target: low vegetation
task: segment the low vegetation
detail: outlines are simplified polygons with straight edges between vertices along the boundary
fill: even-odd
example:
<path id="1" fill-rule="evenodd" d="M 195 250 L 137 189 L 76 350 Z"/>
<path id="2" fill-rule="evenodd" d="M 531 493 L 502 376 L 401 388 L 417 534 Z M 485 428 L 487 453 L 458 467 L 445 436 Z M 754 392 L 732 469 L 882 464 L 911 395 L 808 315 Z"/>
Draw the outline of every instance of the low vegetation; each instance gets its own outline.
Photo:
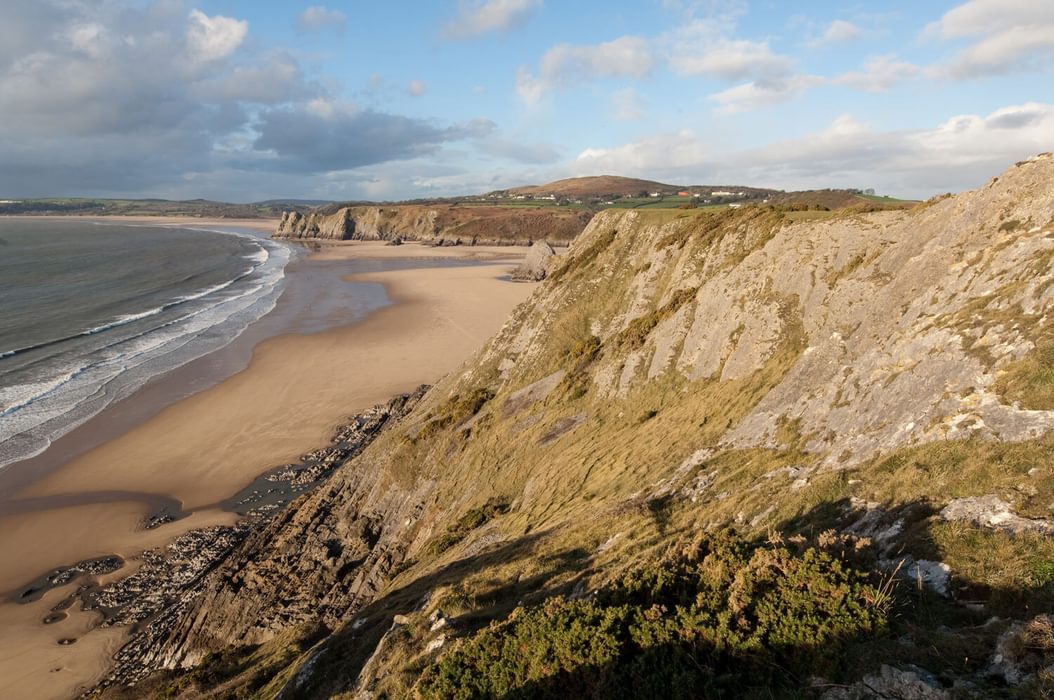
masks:
<path id="1" fill-rule="evenodd" d="M 495 518 L 508 512 L 510 506 L 508 499 L 499 497 L 489 499 L 484 505 L 469 510 L 454 523 L 445 534 L 435 539 L 425 548 L 430 555 L 439 555 L 460 542 L 471 532 Z"/>
<path id="2" fill-rule="evenodd" d="M 809 677 L 839 678 L 846 664 L 844 649 L 854 638 L 879 636 L 887 630 L 892 601 L 889 592 L 844 561 L 814 547 L 790 548 L 782 544 L 750 543 L 731 535 L 703 539 L 646 567 L 637 568 L 588 599 L 551 598 L 539 606 L 517 609 L 512 615 L 465 640 L 426 670 L 418 687 L 423 698 L 669 697 L 673 698 L 766 696 L 807 685 Z"/>

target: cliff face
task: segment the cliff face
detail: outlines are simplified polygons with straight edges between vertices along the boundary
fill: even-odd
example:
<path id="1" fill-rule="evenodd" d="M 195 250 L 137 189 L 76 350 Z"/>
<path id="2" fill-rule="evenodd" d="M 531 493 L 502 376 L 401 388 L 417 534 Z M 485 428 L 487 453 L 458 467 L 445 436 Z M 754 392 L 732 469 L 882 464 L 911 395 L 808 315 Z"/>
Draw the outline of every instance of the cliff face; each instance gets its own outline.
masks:
<path id="1" fill-rule="evenodd" d="M 927 203 L 913 210 L 813 219 L 775 208 L 688 212 L 604 212 L 595 218 L 533 296 L 464 370 L 437 385 L 403 423 L 338 471 L 331 482 L 244 545 L 230 562 L 216 571 L 167 636 L 151 645 L 145 657 L 158 666 L 190 665 L 227 645 L 266 642 L 298 624 L 319 620 L 334 633 L 287 666 L 283 697 L 316 697 L 355 689 L 404 694 L 452 636 L 467 636 L 483 621 L 558 593 L 579 595 L 621 575 L 629 561 L 645 559 L 689 532 L 803 533 L 832 528 L 873 538 L 891 570 L 928 578 L 949 575 L 972 590 L 1020 581 L 1010 550 L 1054 555 L 1050 542 L 1007 539 L 993 523 L 1043 523 L 1054 496 L 1054 446 L 1046 435 L 1054 426 L 1054 385 L 1046 358 L 1054 355 L 1054 157 L 1045 155 L 1020 164 L 976 191 Z M 938 515 L 949 504 L 992 497 L 1008 517 L 948 516 Z M 994 654 L 994 635 L 979 654 Z"/>
<path id="2" fill-rule="evenodd" d="M 286 212 L 273 236 L 279 238 L 346 240 L 390 240 L 396 238 L 429 242 L 443 241 L 454 244 L 528 244 L 534 240 L 569 241 L 581 232 L 591 217 L 590 213 L 564 210 L 516 209 L 496 207 L 397 205 L 344 207 L 333 213 L 310 213 Z"/>

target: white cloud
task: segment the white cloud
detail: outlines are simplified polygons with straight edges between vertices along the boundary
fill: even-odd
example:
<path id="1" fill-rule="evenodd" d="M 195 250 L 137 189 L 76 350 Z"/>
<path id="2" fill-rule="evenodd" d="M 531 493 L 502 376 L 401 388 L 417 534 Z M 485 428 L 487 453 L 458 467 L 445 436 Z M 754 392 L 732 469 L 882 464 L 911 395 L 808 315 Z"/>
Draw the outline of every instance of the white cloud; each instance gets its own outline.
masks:
<path id="1" fill-rule="evenodd" d="M 893 56 L 880 56 L 868 60 L 863 71 L 849 72 L 835 78 L 833 82 L 869 92 L 883 92 L 891 88 L 900 81 L 918 76 L 921 71 L 920 67 L 914 64 L 900 60 Z"/>
<path id="2" fill-rule="evenodd" d="M 967 37 L 998 32 L 1021 27 L 1054 23 L 1054 4 L 1040 0 L 971 0 L 945 13 L 940 20 L 927 25 L 924 34 L 939 36 L 946 39 Z"/>
<path id="3" fill-rule="evenodd" d="M 719 112 L 730 114 L 769 106 L 789 101 L 810 88 L 825 82 L 822 77 L 807 75 L 796 75 L 785 78 L 781 77 L 744 83 L 709 96 L 708 100 L 717 103 Z"/>
<path id="4" fill-rule="evenodd" d="M 820 47 L 847 42 L 859 38 L 862 34 L 862 30 L 856 25 L 850 22 L 838 19 L 831 22 L 820 37 L 809 42 L 809 46 L 814 47 Z"/>
<path id="5" fill-rule="evenodd" d="M 442 34 L 446 38 L 452 40 L 463 40 L 472 39 L 491 32 L 508 30 L 524 22 L 534 10 L 542 5 L 542 0 L 477 0 L 470 2 L 463 0 L 459 16 L 444 26 Z"/>
<path id="6" fill-rule="evenodd" d="M 291 52 L 248 45 L 246 22 L 188 11 L 182 0 L 152 2 L 80 0 L 39 1 L 18 6 L 0 25 L 0 77 L 0 190 L 19 197 L 48 195 L 208 197 L 243 201 L 285 195 L 326 193 L 330 171 L 353 168 L 374 169 L 389 162 L 438 159 L 443 152 L 490 137 L 495 125 L 480 120 L 453 125 L 356 106 L 308 80 Z M 540 160 L 544 152 L 518 154 Z M 35 35 L 32 43 L 17 40 L 25 34 Z"/>
<path id="7" fill-rule="evenodd" d="M 644 101 L 640 94 L 632 88 L 624 88 L 613 93 L 612 98 L 613 108 L 614 106 L 613 119 L 620 121 L 637 121 L 645 117 L 645 108 Z"/>
<path id="8" fill-rule="evenodd" d="M 305 9 L 297 18 L 297 27 L 303 32 L 316 32 L 328 29 L 343 31 L 346 27 L 346 16 L 343 12 L 318 5 L 313 5 Z"/>
<path id="9" fill-rule="evenodd" d="M 223 58 L 231 54 L 241 45 L 248 33 L 249 26 L 247 21 L 220 16 L 210 17 L 195 8 L 189 15 L 190 24 L 187 33 L 187 43 L 193 57 L 202 61 L 209 61 Z"/>
<path id="10" fill-rule="evenodd" d="M 724 28 L 720 23 L 698 20 L 680 29 L 667 39 L 669 43 L 668 61 L 672 70 L 682 75 L 703 75 L 729 81 L 742 80 L 754 80 L 758 78 L 787 75 L 793 71 L 794 62 L 789 56 L 773 53 L 767 41 L 757 41 L 729 38 L 723 35 Z"/>
<path id="11" fill-rule="evenodd" d="M 649 74 L 655 66 L 655 59 L 648 42 L 639 37 L 625 36 L 609 42 L 586 46 L 558 45 L 546 52 L 540 63 L 537 77 L 521 66 L 517 78 L 517 90 L 523 100 L 529 104 L 537 103 L 546 92 L 569 88 L 592 79 L 619 77 L 642 78 Z"/>
<path id="12" fill-rule="evenodd" d="M 928 25 L 923 33 L 923 37 L 947 40 L 974 39 L 972 43 L 960 51 L 947 62 L 937 66 L 931 72 L 936 76 L 963 79 L 1021 71 L 1045 70 L 1054 56 L 1054 3 L 1034 0 L 971 0 L 945 13 L 939 20 Z"/>
<path id="13" fill-rule="evenodd" d="M 580 153 L 569 167 L 572 173 L 580 175 L 614 174 L 632 176 L 646 174 L 665 177 L 674 174 L 683 174 L 686 170 L 701 169 L 713 151 L 690 128 L 675 133 L 659 134 L 612 148 L 587 148 Z"/>
<path id="14" fill-rule="evenodd" d="M 577 175 L 611 173 L 685 183 L 744 183 L 788 189 L 835 187 L 873 187 L 888 194 L 923 197 L 946 191 L 957 191 L 978 186 L 1016 161 L 1049 149 L 1054 140 L 1054 104 L 1028 103 L 1004 107 L 986 115 L 958 115 L 928 129 L 881 131 L 845 113 L 821 131 L 751 149 L 729 150 L 689 130 L 652 136 L 617 147 L 584 149 L 568 168 Z"/>
<path id="15" fill-rule="evenodd" d="M 407 87 L 407 93 L 410 95 L 415 97 L 423 95 L 427 90 L 427 86 L 423 81 L 417 80 L 411 80 Z"/>

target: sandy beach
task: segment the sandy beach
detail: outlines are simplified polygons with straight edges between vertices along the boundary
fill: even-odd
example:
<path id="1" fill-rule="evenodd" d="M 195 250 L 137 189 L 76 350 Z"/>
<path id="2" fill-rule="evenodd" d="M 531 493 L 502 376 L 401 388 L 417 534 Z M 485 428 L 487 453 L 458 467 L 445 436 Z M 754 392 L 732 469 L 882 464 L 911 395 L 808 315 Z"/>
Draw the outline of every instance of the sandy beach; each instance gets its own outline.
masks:
<path id="1" fill-rule="evenodd" d="M 381 283 L 392 303 L 357 323 L 307 335 L 287 334 L 266 339 L 254 346 L 248 367 L 216 385 L 151 412 L 145 421 L 127 417 L 129 429 L 51 468 L 13 495 L 28 507 L 0 512 L 0 593 L 0 696 L 7 698 L 62 698 L 102 677 L 110 655 L 125 637 L 123 630 L 90 630 L 96 616 L 82 611 L 55 625 L 40 624 L 50 606 L 70 592 L 70 586 L 49 591 L 41 600 L 24 605 L 11 602 L 25 583 L 57 566 L 111 553 L 132 561 L 118 575 L 127 575 L 140 551 L 166 543 L 188 529 L 234 519 L 215 505 L 262 473 L 328 441 L 334 429 L 350 414 L 451 372 L 500 327 L 514 306 L 531 294 L 535 285 L 502 281 L 523 248 L 434 248 L 413 244 L 394 247 L 379 243 L 326 244 L 312 258 L 327 261 L 406 258 L 469 258 L 477 264 L 369 272 L 356 275 L 353 281 Z M 191 516 L 154 530 L 144 530 L 142 524 L 155 498 L 177 499 Z M 231 226 L 264 225 L 258 220 L 163 220 L 144 216 L 146 222 Z M 109 408 L 79 430 L 105 425 Z M 59 646 L 62 638 L 77 638 L 76 645 Z M 111 407 L 116 416 L 132 398 Z"/>

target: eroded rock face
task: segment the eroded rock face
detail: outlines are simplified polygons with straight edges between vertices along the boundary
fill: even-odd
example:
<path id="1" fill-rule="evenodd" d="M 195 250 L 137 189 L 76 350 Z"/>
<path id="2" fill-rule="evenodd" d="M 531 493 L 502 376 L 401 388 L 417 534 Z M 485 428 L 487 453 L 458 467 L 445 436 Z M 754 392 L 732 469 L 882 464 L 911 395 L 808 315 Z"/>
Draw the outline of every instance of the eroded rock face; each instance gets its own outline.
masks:
<path id="1" fill-rule="evenodd" d="M 824 221 L 773 223 L 762 210 L 740 210 L 734 233 L 710 234 L 690 219 L 651 225 L 638 212 L 602 212 L 551 274 L 574 264 L 607 234 L 614 239 L 596 261 L 595 294 L 617 295 L 618 315 L 593 320 L 595 334 L 605 343 L 685 292 L 692 297 L 669 315 L 660 317 L 641 343 L 621 355 L 606 356 L 592 374 L 595 387 L 603 396 L 619 397 L 672 371 L 689 380 L 724 382 L 744 380 L 779 358 L 791 366 L 742 421 L 729 427 L 722 444 L 731 447 L 773 446 L 779 422 L 798 419 L 810 453 L 828 453 L 827 466 L 851 465 L 907 445 L 973 436 L 1004 440 L 1028 439 L 1054 429 L 1053 412 L 1024 409 L 1002 400 L 995 390 L 1000 370 L 1034 348 L 1028 333 L 1054 311 L 1054 277 L 1049 264 L 1054 248 L 1054 156 L 1043 155 L 1020 164 L 980 189 L 904 211 L 879 212 Z M 493 350 L 505 368 L 522 367 L 545 355 L 551 322 L 543 311 L 585 301 L 568 299 L 560 285 L 551 285 L 531 299 L 536 313 L 510 329 Z"/>
<path id="2" fill-rule="evenodd" d="M 327 216 L 315 213 L 303 214 L 299 212 L 288 212 L 284 214 L 274 235 L 279 238 L 316 238 L 336 240 L 345 240 L 353 238 L 355 233 L 355 222 L 351 215 L 351 209 L 343 209 L 335 214 Z"/>
<path id="3" fill-rule="evenodd" d="M 533 243 L 522 263 L 512 272 L 512 279 L 519 281 L 540 281 L 545 278 L 556 254 L 554 249 L 545 240 L 540 240 Z"/>
<path id="4" fill-rule="evenodd" d="M 348 206 L 332 212 L 285 213 L 272 237 L 279 238 L 339 240 L 402 240 L 432 242 L 442 241 L 449 245 L 489 244 L 526 245 L 541 238 L 557 241 L 570 241 L 583 230 L 592 217 L 590 212 L 504 209 L 495 207 L 463 207 L 448 205 L 394 205 L 390 206 Z"/>

